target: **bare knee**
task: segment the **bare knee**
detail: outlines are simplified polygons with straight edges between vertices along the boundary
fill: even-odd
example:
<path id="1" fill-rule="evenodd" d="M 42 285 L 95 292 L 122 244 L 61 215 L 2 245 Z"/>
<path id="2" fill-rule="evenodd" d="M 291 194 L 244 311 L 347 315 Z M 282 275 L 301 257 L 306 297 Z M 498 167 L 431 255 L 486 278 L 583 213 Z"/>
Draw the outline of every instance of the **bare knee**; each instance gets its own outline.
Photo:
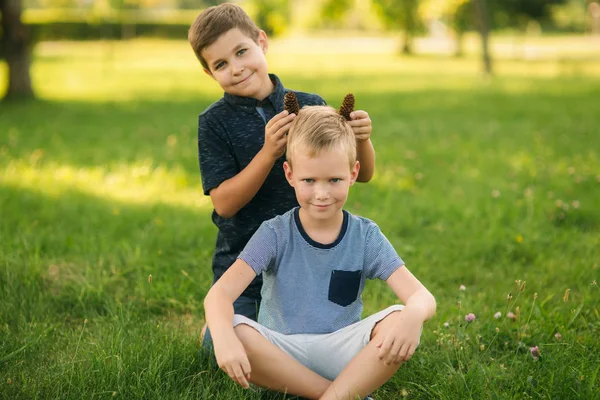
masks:
<path id="1" fill-rule="evenodd" d="M 401 311 L 393 311 L 381 320 L 377 322 L 373 329 L 372 328 L 370 339 L 372 340 L 383 330 L 388 326 L 393 326 L 399 323 L 400 315 Z"/>

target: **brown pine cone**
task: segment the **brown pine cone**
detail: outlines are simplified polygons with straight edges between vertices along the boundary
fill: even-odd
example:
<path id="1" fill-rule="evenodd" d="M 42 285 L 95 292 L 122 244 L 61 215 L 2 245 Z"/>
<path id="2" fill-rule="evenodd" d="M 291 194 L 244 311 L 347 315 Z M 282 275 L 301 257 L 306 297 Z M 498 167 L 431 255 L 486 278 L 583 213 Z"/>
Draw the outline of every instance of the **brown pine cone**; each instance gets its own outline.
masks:
<path id="1" fill-rule="evenodd" d="M 345 97 L 341 106 L 339 110 L 339 114 L 343 116 L 346 120 L 350 121 L 351 119 L 350 114 L 354 111 L 355 99 L 354 95 L 352 93 L 348 93 Z"/>
<path id="2" fill-rule="evenodd" d="M 291 114 L 293 113 L 297 115 L 299 111 L 299 105 L 298 100 L 294 92 L 289 91 L 285 94 L 284 101 L 284 110 L 286 110 Z"/>

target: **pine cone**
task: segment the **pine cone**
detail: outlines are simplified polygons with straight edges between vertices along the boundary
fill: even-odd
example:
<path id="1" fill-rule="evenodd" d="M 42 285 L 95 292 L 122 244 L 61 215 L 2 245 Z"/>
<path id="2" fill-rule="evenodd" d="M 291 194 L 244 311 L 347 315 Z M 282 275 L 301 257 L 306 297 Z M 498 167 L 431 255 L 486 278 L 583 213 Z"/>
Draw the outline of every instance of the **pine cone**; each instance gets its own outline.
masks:
<path id="1" fill-rule="evenodd" d="M 298 100 L 294 92 L 289 91 L 285 94 L 284 101 L 284 110 L 286 110 L 291 114 L 293 113 L 297 115 L 299 111 L 299 105 Z"/>
<path id="2" fill-rule="evenodd" d="M 354 111 L 355 99 L 354 95 L 352 93 L 348 93 L 345 97 L 341 106 L 339 110 L 339 114 L 343 116 L 346 120 L 350 121 L 351 119 L 350 114 Z"/>

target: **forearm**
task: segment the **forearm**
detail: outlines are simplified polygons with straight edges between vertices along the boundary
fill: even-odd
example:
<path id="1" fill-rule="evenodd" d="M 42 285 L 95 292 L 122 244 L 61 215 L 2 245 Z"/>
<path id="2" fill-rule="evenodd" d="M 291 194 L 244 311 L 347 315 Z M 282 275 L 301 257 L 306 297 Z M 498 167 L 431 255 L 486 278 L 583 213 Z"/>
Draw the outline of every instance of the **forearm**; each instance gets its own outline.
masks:
<path id="1" fill-rule="evenodd" d="M 275 160 L 263 151 L 260 151 L 248 165 L 239 173 L 233 177 L 223 182 L 216 188 L 211 190 L 210 194 L 216 213 L 225 218 L 231 218 L 242 208 L 249 203 L 259 190 L 273 167 Z"/>
<path id="2" fill-rule="evenodd" d="M 403 312 L 404 313 L 414 317 L 423 322 L 431 318 L 435 313 L 437 307 L 435 299 L 431 293 L 426 288 L 422 288 L 410 296 L 405 305 Z"/>
<path id="3" fill-rule="evenodd" d="M 366 139 L 368 140 L 357 141 L 357 158 L 360 164 L 360 168 L 358 176 L 356 181 L 362 182 L 366 182 L 370 181 L 374 174 L 375 168 L 375 155 L 374 148 L 370 139 Z"/>
<path id="4" fill-rule="evenodd" d="M 234 314 L 233 302 L 216 286 L 213 286 L 207 295 L 204 301 L 205 317 L 213 338 L 221 338 L 229 331 L 233 332 L 233 325 L 232 325 Z"/>

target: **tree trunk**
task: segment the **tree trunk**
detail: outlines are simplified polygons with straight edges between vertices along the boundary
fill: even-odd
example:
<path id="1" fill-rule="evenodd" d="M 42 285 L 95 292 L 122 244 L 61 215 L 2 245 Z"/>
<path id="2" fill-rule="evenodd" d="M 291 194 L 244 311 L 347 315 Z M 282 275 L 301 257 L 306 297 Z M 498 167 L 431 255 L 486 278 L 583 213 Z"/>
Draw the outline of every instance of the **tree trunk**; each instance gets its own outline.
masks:
<path id="1" fill-rule="evenodd" d="M 464 31 L 460 30 L 456 30 L 455 33 L 455 43 L 454 56 L 458 58 L 463 57 L 464 55 Z"/>
<path id="2" fill-rule="evenodd" d="M 2 15 L 1 26 L 3 34 L 1 39 L 5 58 L 8 65 L 8 89 L 5 95 L 4 99 L 28 98 L 33 98 L 34 96 L 30 75 L 30 38 L 26 27 L 21 20 L 21 0 L 0 0 L 0 11 Z"/>
<path id="3" fill-rule="evenodd" d="M 486 5 L 486 0 L 475 0 L 475 5 L 478 23 L 479 28 L 482 42 L 482 53 L 484 70 L 485 74 L 490 75 L 492 74 L 492 63 L 489 51 L 489 24 L 488 13 Z"/>
<path id="4" fill-rule="evenodd" d="M 401 50 L 402 54 L 409 55 L 413 54 L 413 35 L 407 30 L 409 29 L 405 29 L 401 46 Z"/>

